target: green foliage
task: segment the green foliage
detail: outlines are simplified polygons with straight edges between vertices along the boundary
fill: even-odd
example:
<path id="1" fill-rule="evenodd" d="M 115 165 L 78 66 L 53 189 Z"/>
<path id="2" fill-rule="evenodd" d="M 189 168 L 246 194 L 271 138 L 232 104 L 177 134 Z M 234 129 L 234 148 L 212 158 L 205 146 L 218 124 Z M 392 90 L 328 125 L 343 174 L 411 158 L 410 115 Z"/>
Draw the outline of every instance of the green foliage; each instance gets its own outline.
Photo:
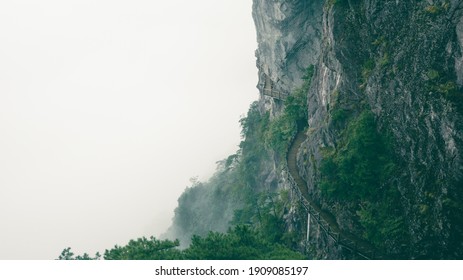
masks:
<path id="1" fill-rule="evenodd" d="M 364 111 L 355 120 L 350 123 L 345 132 L 342 143 L 337 151 L 327 152 L 326 156 L 321 166 L 321 170 L 324 177 L 321 184 L 321 188 L 324 193 L 330 197 L 334 198 L 351 200 L 369 198 L 373 197 L 376 192 L 381 179 L 388 178 L 393 170 L 393 164 L 389 154 L 387 154 L 387 143 L 377 132 L 374 117 L 370 111 Z"/>
<path id="2" fill-rule="evenodd" d="M 93 258 L 89 254 L 85 253 L 83 255 L 79 255 L 75 256 L 76 255 L 72 252 L 70 247 L 63 249 L 62 253 L 60 255 L 57 260 L 98 260 L 102 257 L 101 256 L 98 251 Z"/>
<path id="3" fill-rule="evenodd" d="M 242 206 L 242 200 L 246 190 L 243 180 L 235 166 L 227 168 L 224 166 L 207 182 L 199 182 L 184 191 L 178 200 L 178 205 L 175 211 L 175 215 L 173 220 L 173 224 L 167 237 L 174 237 L 180 239 L 182 246 L 187 246 L 193 234 L 202 235 L 207 234 L 210 230 L 217 231 L 223 231 L 227 230 L 234 211 Z M 240 164 L 235 159 L 233 164 Z"/>
<path id="4" fill-rule="evenodd" d="M 265 168 L 265 164 L 270 160 L 269 154 L 264 145 L 264 135 L 268 129 L 269 117 L 267 113 L 261 114 L 256 101 L 250 107 L 246 117 L 240 120 L 243 139 L 240 144 L 240 150 L 219 163 L 216 173 L 206 182 L 198 182 L 185 190 L 178 200 L 178 207 L 176 208 L 172 226 L 167 237 L 174 237 L 180 239 L 182 246 L 187 246 L 194 234 L 204 236 L 210 231 L 223 232 L 227 230 L 236 210 L 242 208 L 244 204 L 248 204 L 248 197 L 252 197 L 261 187 L 262 181 L 259 175 Z"/>
<path id="5" fill-rule="evenodd" d="M 386 44 L 386 40 L 384 36 L 380 36 L 379 38 L 375 39 L 372 43 L 372 45 L 376 46 L 380 46 Z"/>
<path id="6" fill-rule="evenodd" d="M 451 234 L 448 249 L 449 250 L 448 255 L 453 259 L 463 259 L 463 250 L 456 249 L 462 247 L 463 233 L 463 215 L 460 214 L 463 213 L 463 198 L 461 193 L 454 192 L 450 196 L 448 193 L 442 201 L 443 207 L 443 211 L 445 215 L 449 218 L 449 223 L 448 223 L 451 228 Z M 456 187 L 461 187 L 463 184 L 462 180 L 461 182 L 456 182 Z"/>
<path id="7" fill-rule="evenodd" d="M 340 108 L 334 108 L 331 113 L 331 120 L 335 125 L 338 124 L 342 123 L 346 120 L 348 119 L 349 115 L 347 110 Z"/>
<path id="8" fill-rule="evenodd" d="M 244 139 L 240 144 L 240 153 L 241 157 L 237 172 L 242 176 L 244 181 L 250 185 L 254 186 L 258 183 L 255 181 L 256 175 L 259 171 L 263 162 L 268 158 L 268 152 L 265 148 L 264 142 L 265 134 L 269 126 L 269 114 L 267 113 L 263 114 L 259 111 L 257 102 L 254 102 L 251 106 L 248 112 L 247 117 L 240 120 L 242 128 L 242 135 Z"/>
<path id="9" fill-rule="evenodd" d="M 406 236 L 404 224 L 404 217 L 401 215 L 393 211 L 394 206 L 379 202 L 366 202 L 361 205 L 361 209 L 356 212 L 360 219 L 360 222 L 365 229 L 364 236 L 366 239 L 377 245 L 381 246 L 384 244 L 384 240 L 394 238 L 402 238 Z"/>
<path id="10" fill-rule="evenodd" d="M 259 233 L 248 226 L 237 226 L 230 230 L 225 234 L 211 232 L 205 237 L 194 236 L 190 247 L 184 251 L 184 258 L 195 260 L 247 260 L 290 259 L 304 259 L 305 257 L 299 253 L 291 250 L 281 245 L 270 242 Z"/>
<path id="11" fill-rule="evenodd" d="M 427 72 L 427 76 L 430 80 L 434 80 L 439 78 L 440 76 L 439 72 L 433 69 L 431 69 Z"/>
<path id="12" fill-rule="evenodd" d="M 269 242 L 280 243 L 290 247 L 295 245 L 292 238 L 292 233 L 288 233 L 288 230 L 284 221 L 284 216 L 289 208 L 289 197 L 287 191 L 281 191 L 280 193 L 264 192 L 249 195 L 247 202 L 243 208 L 236 211 L 232 223 L 236 225 L 243 224 L 250 224 L 264 236 Z"/>
<path id="13" fill-rule="evenodd" d="M 265 143 L 272 149 L 277 152 L 281 154 L 285 153 L 297 129 L 296 123 L 291 120 L 285 116 L 280 117 L 271 122 L 268 130 L 265 135 Z"/>
<path id="14" fill-rule="evenodd" d="M 362 77 L 364 78 L 365 82 L 366 80 L 370 75 L 372 71 L 375 67 L 375 63 L 374 60 L 370 59 L 367 59 L 363 65 L 362 70 Z"/>
<path id="15" fill-rule="evenodd" d="M 175 211 L 174 226 L 175 236 L 181 235 L 182 244 L 186 244 L 185 239 L 191 235 L 205 236 L 209 230 L 224 232 L 224 226 L 228 221 L 228 213 L 234 212 L 233 225 L 250 224 L 256 230 L 263 234 L 268 242 L 280 243 L 289 246 L 294 246 L 294 236 L 288 233 L 283 218 L 287 199 L 283 199 L 283 195 L 266 192 L 262 192 L 264 183 L 261 175 L 263 171 L 267 170 L 271 152 L 275 151 L 283 156 L 299 126 L 303 127 L 307 122 L 307 93 L 314 71 L 314 67 L 309 67 L 303 78 L 304 82 L 302 88 L 296 91 L 286 99 L 284 113 L 270 121 L 269 113 L 261 113 L 257 102 L 252 104 L 246 116 L 239 121 L 242 127 L 240 149 L 237 153 L 220 162 L 221 167 L 208 182 L 200 183 L 186 190 L 179 199 L 179 205 Z"/>
<path id="16" fill-rule="evenodd" d="M 200 182 L 196 179 L 191 180 L 191 187 L 187 188 L 179 198 L 172 226 L 167 235 L 179 238 L 183 246 L 187 246 L 191 239 L 190 247 L 183 251 L 178 249 L 180 241 L 158 240 L 154 237 L 131 240 L 127 245 L 105 250 L 104 259 L 300 259 L 305 257 L 289 248 L 296 248 L 294 232 L 288 233 L 283 217 L 288 209 L 288 195 L 283 193 L 277 194 L 263 191 L 265 184 L 261 174 L 267 170 L 271 152 L 268 148 L 274 149 L 278 152 L 285 153 L 288 146 L 297 129 L 307 123 L 307 92 L 314 71 L 314 67 L 309 67 L 305 73 L 303 87 L 289 96 L 285 102 L 285 109 L 281 116 L 271 121 L 268 113 L 261 113 L 257 101 L 251 105 L 246 117 L 240 120 L 242 139 L 239 151 L 218 163 L 218 169 L 208 182 Z M 70 249 L 63 251 L 62 258 L 72 258 L 73 254 Z M 225 234 L 229 224 L 232 219 L 237 226 Z M 247 223 L 251 226 L 241 226 Z"/>
<path id="17" fill-rule="evenodd" d="M 392 177 L 397 168 L 394 162 L 390 144 L 386 137 L 378 133 L 374 116 L 369 110 L 365 110 L 352 120 L 342 134 L 340 143 L 336 149 L 325 149 L 323 153 L 324 158 L 320 169 L 322 176 L 320 187 L 323 194 L 328 198 L 353 205 L 358 205 L 356 210 L 360 224 L 365 228 L 364 237 L 378 247 L 384 246 L 384 239 L 393 240 L 398 243 L 406 236 L 404 223 L 400 209 L 400 194 L 397 189 L 388 185 L 388 179 Z"/>
<path id="18" fill-rule="evenodd" d="M 389 58 L 389 54 L 388 53 L 384 53 L 382 57 L 379 59 L 378 64 L 381 67 L 383 67 L 389 64 L 390 62 Z"/>
<path id="19" fill-rule="evenodd" d="M 424 8 L 424 10 L 426 13 L 427 14 L 433 16 L 439 15 L 449 10 L 450 6 L 450 2 L 448 1 L 446 1 L 442 3 L 439 6 L 434 4 L 433 5 L 429 5 Z"/>
<path id="20" fill-rule="evenodd" d="M 286 152 L 292 140 L 298 129 L 303 129 L 307 124 L 307 92 L 310 86 L 311 80 L 314 73 L 314 66 L 307 67 L 306 73 L 303 78 L 304 82 L 301 88 L 295 91 L 293 94 L 289 95 L 285 101 L 285 106 L 282 114 L 270 122 L 267 131 L 264 135 L 264 141 L 268 147 L 282 155 Z"/>
<path id="21" fill-rule="evenodd" d="M 447 96 L 456 91 L 457 87 L 454 81 L 448 81 L 447 82 L 439 84 L 434 88 L 440 93 L 445 95 L 443 96 Z"/>
<path id="22" fill-rule="evenodd" d="M 425 7 L 425 11 L 429 14 L 435 15 L 441 13 L 442 9 L 436 5 L 430 5 Z"/>
<path id="23" fill-rule="evenodd" d="M 174 241 L 166 240 L 158 240 L 153 237 L 148 238 L 143 237 L 136 240 L 130 240 L 128 244 L 121 247 L 116 245 L 113 249 L 106 250 L 103 256 L 105 260 L 226 260 L 244 260 L 259 259 L 263 260 L 272 259 L 306 259 L 303 255 L 282 245 L 268 241 L 261 233 L 246 226 L 237 226 L 225 233 L 211 232 L 205 237 L 193 236 L 190 247 L 184 250 L 176 249 L 179 245 L 178 240 Z M 70 248 L 65 248 L 58 259 L 60 260 L 92 260 L 101 259 L 98 253 L 95 258 L 90 258 L 87 254 L 75 257 Z"/>
<path id="24" fill-rule="evenodd" d="M 308 116 L 307 113 L 307 95 L 308 87 L 310 83 L 300 89 L 297 90 L 285 100 L 285 107 L 283 115 L 288 119 L 292 121 L 298 123 L 296 122 L 306 121 Z"/>
<path id="25" fill-rule="evenodd" d="M 452 74 L 439 73 L 438 71 L 432 69 L 427 72 L 428 81 L 427 84 L 427 89 L 431 91 L 435 92 L 441 95 L 449 101 L 452 102 L 460 113 L 463 113 L 463 90 L 454 82 L 455 78 Z"/>
<path id="26" fill-rule="evenodd" d="M 268 241 L 276 243 L 282 243 L 284 235 L 287 229 L 284 220 L 284 216 L 288 208 L 289 201 L 287 192 L 283 191 L 279 194 L 275 193 L 261 193 L 259 199 L 260 197 L 260 205 L 257 207 L 260 207 L 260 216 L 259 227 L 257 227 L 260 231 L 266 238 Z"/>
<path id="27" fill-rule="evenodd" d="M 181 258 L 181 252 L 175 248 L 179 246 L 179 241 L 159 240 L 154 237 L 147 238 L 143 237 L 136 240 L 130 240 L 128 244 L 121 247 L 117 245 L 112 249 L 105 251 L 104 255 L 104 259 L 109 260 L 172 260 Z"/>

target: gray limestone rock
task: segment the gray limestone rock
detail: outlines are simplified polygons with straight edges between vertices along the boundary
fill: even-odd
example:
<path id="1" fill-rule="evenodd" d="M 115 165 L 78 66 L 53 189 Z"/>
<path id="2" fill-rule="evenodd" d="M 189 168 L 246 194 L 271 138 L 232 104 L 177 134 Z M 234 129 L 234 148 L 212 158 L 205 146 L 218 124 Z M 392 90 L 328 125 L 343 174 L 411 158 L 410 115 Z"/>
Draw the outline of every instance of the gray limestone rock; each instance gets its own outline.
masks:
<path id="1" fill-rule="evenodd" d="M 340 227 L 361 236 L 363 231 L 358 223 L 354 206 L 325 199 L 319 189 L 322 150 L 328 146 L 336 150 L 343 127 L 332 123 L 333 108 L 340 108 L 355 116 L 366 106 L 374 113 L 379 132 L 391 138 L 396 161 L 400 166 L 400 172 L 386 182 L 400 191 L 402 208 L 408 234 L 407 244 L 399 244 L 386 240 L 389 254 L 409 258 L 459 258 L 463 257 L 455 248 L 463 248 L 462 224 L 455 224 L 457 219 L 446 204 L 460 202 L 463 197 L 463 154 L 462 98 L 463 72 L 463 5 L 461 0 L 439 1 L 359 0 L 313 1 L 254 0 L 253 15 L 257 31 L 258 47 L 256 53 L 260 76 L 268 75 L 278 89 L 289 93 L 301 86 L 304 69 L 313 64 L 316 70 L 308 96 L 308 125 L 307 139 L 301 147 L 298 159 L 300 172 L 307 182 L 308 193 L 336 217 Z M 339 249 L 321 238 L 317 255 L 322 258 L 341 258 Z M 281 102 L 262 96 L 263 110 L 269 110 L 275 116 L 281 108 Z M 324 246 L 334 246 L 328 250 L 320 250 Z"/>

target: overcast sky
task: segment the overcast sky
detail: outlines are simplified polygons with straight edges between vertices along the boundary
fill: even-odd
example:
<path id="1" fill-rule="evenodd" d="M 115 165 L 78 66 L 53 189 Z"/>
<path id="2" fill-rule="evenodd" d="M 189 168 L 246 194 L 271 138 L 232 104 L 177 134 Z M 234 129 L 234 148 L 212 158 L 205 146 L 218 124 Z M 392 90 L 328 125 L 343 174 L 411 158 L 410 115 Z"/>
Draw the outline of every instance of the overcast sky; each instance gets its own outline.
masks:
<path id="1" fill-rule="evenodd" d="M 58 257 L 62 249 L 69 246 L 77 253 L 102 251 L 117 244 L 122 245 L 132 238 L 162 234 L 170 224 L 179 196 L 195 175 L 204 180 L 215 171 L 215 162 L 236 151 L 240 138 L 239 119 L 258 95 L 255 87 L 257 80 L 254 51 L 257 47 L 251 13 L 252 0 L 180 0 L 176 1 L 138 0 L 85 0 L 73 1 L 51 0 L 1 0 L 0 5 L 0 259 L 52 259 Z"/>

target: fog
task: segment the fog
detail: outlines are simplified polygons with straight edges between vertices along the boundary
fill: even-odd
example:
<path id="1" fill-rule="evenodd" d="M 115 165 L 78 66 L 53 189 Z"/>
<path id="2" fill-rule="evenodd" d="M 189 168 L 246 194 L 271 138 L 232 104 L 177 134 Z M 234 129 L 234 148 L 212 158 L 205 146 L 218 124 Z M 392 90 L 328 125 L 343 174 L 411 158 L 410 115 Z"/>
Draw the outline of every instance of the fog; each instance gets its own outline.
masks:
<path id="1" fill-rule="evenodd" d="M 55 259 L 68 245 L 77 253 L 103 251 L 117 244 L 122 245 L 132 238 L 162 234 L 170 225 L 177 199 L 193 176 L 205 180 L 215 171 L 215 162 L 236 151 L 240 138 L 239 120 L 253 100 L 257 99 L 257 71 L 255 65 L 254 51 L 257 47 L 251 13 L 252 0 L 145 1 L 89 0 L 70 1 L 34 0 L 14 1 L 0 1 L 0 259 Z"/>

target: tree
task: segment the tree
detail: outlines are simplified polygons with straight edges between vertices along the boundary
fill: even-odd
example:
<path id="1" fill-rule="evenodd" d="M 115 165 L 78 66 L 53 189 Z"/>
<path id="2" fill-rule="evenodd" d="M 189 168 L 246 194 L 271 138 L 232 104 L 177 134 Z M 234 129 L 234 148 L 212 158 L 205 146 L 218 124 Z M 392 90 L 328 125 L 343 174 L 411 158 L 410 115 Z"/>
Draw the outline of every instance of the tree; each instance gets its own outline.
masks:
<path id="1" fill-rule="evenodd" d="M 193 236 L 192 243 L 189 248 L 184 251 L 184 259 L 209 260 L 247 260 L 286 259 L 306 259 L 303 255 L 279 244 L 273 243 L 268 241 L 258 232 L 245 225 L 240 225 L 230 230 L 225 234 L 221 233 L 211 232 L 205 237 Z"/>
<path id="2" fill-rule="evenodd" d="M 91 257 L 86 253 L 85 253 L 82 255 L 78 255 L 74 257 L 75 254 L 72 252 L 70 247 L 68 247 L 63 250 L 61 254 L 58 258 L 58 260 L 98 260 L 102 257 L 101 256 L 98 251 L 93 258 Z"/>
<path id="3" fill-rule="evenodd" d="M 109 260 L 172 260 L 181 258 L 181 251 L 175 248 L 179 246 L 179 240 L 172 241 L 168 240 L 159 240 L 152 236 L 149 239 L 145 237 L 139 238 L 136 240 L 130 240 L 128 244 L 121 247 L 117 245 L 112 249 L 105 251 L 104 255 L 104 259 Z"/>

